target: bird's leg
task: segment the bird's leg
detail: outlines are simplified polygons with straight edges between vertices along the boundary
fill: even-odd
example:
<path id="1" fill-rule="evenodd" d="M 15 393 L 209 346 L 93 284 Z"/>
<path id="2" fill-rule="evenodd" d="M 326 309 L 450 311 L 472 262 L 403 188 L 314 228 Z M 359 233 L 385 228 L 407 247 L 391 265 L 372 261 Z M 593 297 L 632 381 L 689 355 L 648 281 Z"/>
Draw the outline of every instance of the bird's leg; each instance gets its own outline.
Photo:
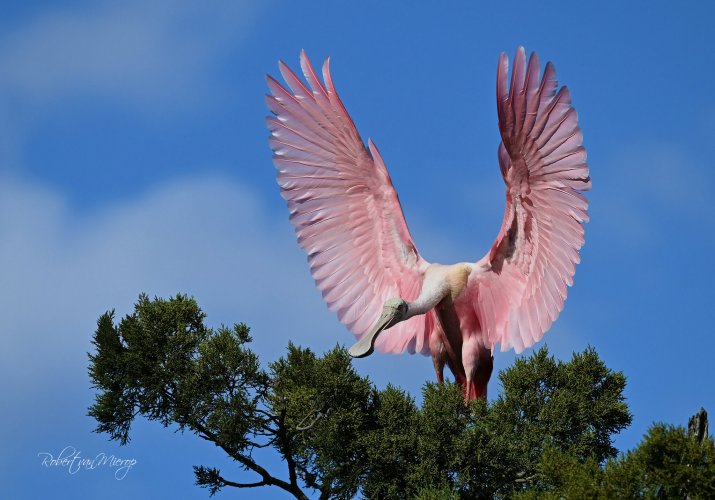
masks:
<path id="1" fill-rule="evenodd" d="M 442 336 L 433 335 L 439 339 L 439 341 L 434 343 L 431 339 L 430 346 L 432 354 L 432 359 L 435 370 L 438 384 L 444 384 L 444 368 L 445 364 L 448 365 L 455 378 L 455 382 L 463 386 L 466 384 L 466 379 L 464 375 L 464 371 L 461 366 L 455 366 L 449 358 L 442 342 Z"/>
<path id="2" fill-rule="evenodd" d="M 490 355 L 489 357 L 481 359 L 479 364 L 472 379 L 468 379 L 465 391 L 465 402 L 479 398 L 487 398 L 488 383 L 493 369 L 493 356 Z"/>
<path id="3" fill-rule="evenodd" d="M 446 363 L 454 375 L 456 382 L 463 386 L 466 382 L 465 370 L 462 364 L 461 356 L 462 352 L 462 338 L 459 320 L 456 314 L 451 297 L 448 296 L 441 300 L 435 309 L 439 328 L 435 328 L 433 335 L 435 338 L 434 343 L 442 347 L 441 358 L 442 367 Z"/>
<path id="4" fill-rule="evenodd" d="M 465 402 L 478 398 L 487 398 L 487 386 L 493 370 L 493 357 L 491 354 L 491 350 L 483 346 L 476 336 L 472 336 L 465 341 L 463 347 L 463 363 L 465 370 L 467 383 L 465 389 Z"/>
<path id="5" fill-rule="evenodd" d="M 443 353 L 444 352 L 438 352 L 432 351 L 432 357 L 433 363 L 435 370 L 438 384 L 443 384 L 444 380 L 443 374 L 444 372 L 445 359 Z"/>
<path id="6" fill-rule="evenodd" d="M 486 355 L 481 358 L 481 362 L 480 366 L 477 371 L 475 379 L 476 383 L 478 383 L 480 387 L 483 387 L 483 396 L 486 400 L 487 396 L 488 383 L 491 377 L 493 370 L 493 362 L 494 358 L 491 354 L 491 350 L 486 349 Z"/>
<path id="7" fill-rule="evenodd" d="M 464 401 L 465 405 L 471 400 L 476 398 L 477 396 L 475 394 L 474 388 L 474 384 L 471 379 L 468 378 L 467 382 L 464 388 Z"/>
<path id="8" fill-rule="evenodd" d="M 444 331 L 443 333 L 441 322 L 437 314 L 434 314 L 430 312 L 429 317 L 431 325 L 431 330 L 429 340 L 429 346 L 433 363 L 435 370 L 438 383 L 443 385 L 444 377 L 444 368 L 447 358 L 447 354 L 444 342 L 445 342 Z"/>

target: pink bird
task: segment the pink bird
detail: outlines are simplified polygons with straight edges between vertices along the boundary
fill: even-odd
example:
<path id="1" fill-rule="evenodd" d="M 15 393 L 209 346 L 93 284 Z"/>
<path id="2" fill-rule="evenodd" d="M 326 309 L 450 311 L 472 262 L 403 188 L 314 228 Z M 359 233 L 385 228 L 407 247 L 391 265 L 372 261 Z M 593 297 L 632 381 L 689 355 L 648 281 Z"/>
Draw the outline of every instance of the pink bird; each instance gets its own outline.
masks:
<path id="1" fill-rule="evenodd" d="M 431 353 L 438 381 L 442 382 L 445 363 L 464 388 L 466 401 L 485 396 L 493 365 L 492 352 L 498 342 L 502 352 L 513 347 L 517 353 L 539 341 L 562 310 L 584 240 L 584 223 L 588 221 L 588 203 L 582 192 L 591 189 L 585 149 L 568 88 L 558 88 L 553 65 L 548 62 L 542 76 L 537 56 L 533 52 L 527 64 L 523 47 L 518 48 L 508 85 L 508 58 L 503 52 L 498 61 L 496 97 L 501 142 L 497 155 L 506 187 L 506 207 L 502 226 L 489 252 L 479 260 L 448 265 L 432 264 L 421 258 L 407 228 L 401 206 L 382 157 L 370 139 L 366 147 L 333 86 L 328 58 L 322 68 L 322 84 L 303 50 L 299 59 L 308 87 L 281 61 L 278 66 L 290 91 L 268 75 L 267 104 L 273 115 L 267 118 L 278 184 L 287 203 L 300 246 L 307 252 L 312 275 L 328 306 L 359 340 L 349 351 L 353 357 L 364 357 L 376 350 L 388 353 Z"/>

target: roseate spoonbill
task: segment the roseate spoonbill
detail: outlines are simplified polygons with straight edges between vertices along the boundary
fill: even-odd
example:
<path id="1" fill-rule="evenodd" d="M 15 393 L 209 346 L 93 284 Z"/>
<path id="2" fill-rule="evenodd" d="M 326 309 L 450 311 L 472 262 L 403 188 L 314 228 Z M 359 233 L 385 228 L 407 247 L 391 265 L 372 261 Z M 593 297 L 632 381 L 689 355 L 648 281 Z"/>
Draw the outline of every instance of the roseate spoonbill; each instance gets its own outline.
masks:
<path id="1" fill-rule="evenodd" d="M 322 68 L 322 84 L 303 50 L 299 60 L 308 87 L 281 61 L 278 65 L 288 89 L 268 75 L 267 106 L 274 115 L 267 118 L 278 184 L 287 203 L 300 246 L 307 252 L 312 275 L 327 304 L 359 340 L 349 351 L 355 357 L 368 356 L 374 348 L 387 353 L 431 353 L 439 383 L 446 363 L 464 389 L 467 400 L 485 396 L 493 364 L 492 350 L 498 342 L 502 351 L 514 348 L 517 353 L 539 341 L 562 310 L 584 240 L 584 223 L 588 221 L 587 201 L 582 193 L 592 187 L 577 116 L 567 87 L 558 88 L 553 65 L 548 62 L 542 76 L 537 56 L 533 52 L 527 64 L 523 47 L 518 48 L 508 85 L 508 58 L 503 52 L 498 61 L 496 94 L 498 119 L 502 141 L 498 148 L 498 159 L 506 187 L 506 207 L 502 226 L 489 252 L 479 260 L 448 265 L 430 264 L 420 256 L 407 228 L 401 206 L 379 151 L 370 139 L 366 147 L 333 86 L 328 57 Z"/>

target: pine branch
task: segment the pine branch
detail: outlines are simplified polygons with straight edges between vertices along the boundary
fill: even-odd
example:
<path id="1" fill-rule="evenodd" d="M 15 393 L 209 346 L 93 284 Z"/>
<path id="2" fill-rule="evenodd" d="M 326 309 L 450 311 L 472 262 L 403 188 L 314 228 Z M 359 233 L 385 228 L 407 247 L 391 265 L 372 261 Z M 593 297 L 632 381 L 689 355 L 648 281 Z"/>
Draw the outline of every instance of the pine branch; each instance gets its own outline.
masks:
<path id="1" fill-rule="evenodd" d="M 220 471 L 215 468 L 209 468 L 202 466 L 194 466 L 194 471 L 196 478 L 195 484 L 201 487 L 208 488 L 211 496 L 212 496 L 225 486 L 230 486 L 238 488 L 250 488 L 268 485 L 264 480 L 251 483 L 239 483 L 226 479 L 220 475 Z"/>
<path id="2" fill-rule="evenodd" d="M 250 457 L 234 452 L 219 442 L 219 440 L 217 436 L 197 422 L 190 422 L 190 425 L 203 434 L 203 438 L 212 442 L 223 450 L 232 458 L 247 468 L 259 474 L 262 478 L 261 484 L 255 483 L 246 483 L 252 485 L 251 487 L 266 485 L 271 485 L 276 486 L 292 494 L 298 499 L 308 500 L 308 497 L 303 493 L 292 475 L 290 483 L 273 476 L 264 468 L 258 464 Z M 240 483 L 229 484 L 227 481 L 224 485 L 233 486 Z"/>

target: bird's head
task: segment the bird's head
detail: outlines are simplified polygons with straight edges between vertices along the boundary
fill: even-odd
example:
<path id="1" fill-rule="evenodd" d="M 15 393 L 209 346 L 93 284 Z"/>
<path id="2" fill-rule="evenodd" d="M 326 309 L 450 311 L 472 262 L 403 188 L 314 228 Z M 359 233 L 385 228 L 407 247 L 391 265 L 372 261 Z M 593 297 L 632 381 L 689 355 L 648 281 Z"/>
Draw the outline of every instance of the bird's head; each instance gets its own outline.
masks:
<path id="1" fill-rule="evenodd" d="M 374 351 L 374 344 L 379 334 L 383 331 L 406 319 L 407 319 L 408 305 L 406 301 L 400 298 L 390 298 L 384 302 L 382 313 L 373 326 L 355 345 L 350 348 L 349 352 L 351 356 L 359 358 L 368 356 Z"/>
<path id="2" fill-rule="evenodd" d="M 408 310 L 408 305 L 406 301 L 401 298 L 397 297 L 395 298 L 391 298 L 386 300 L 383 306 L 383 314 L 392 314 L 397 320 L 391 326 L 392 326 L 398 322 L 404 320 Z M 385 329 L 389 328 L 388 325 Z"/>

